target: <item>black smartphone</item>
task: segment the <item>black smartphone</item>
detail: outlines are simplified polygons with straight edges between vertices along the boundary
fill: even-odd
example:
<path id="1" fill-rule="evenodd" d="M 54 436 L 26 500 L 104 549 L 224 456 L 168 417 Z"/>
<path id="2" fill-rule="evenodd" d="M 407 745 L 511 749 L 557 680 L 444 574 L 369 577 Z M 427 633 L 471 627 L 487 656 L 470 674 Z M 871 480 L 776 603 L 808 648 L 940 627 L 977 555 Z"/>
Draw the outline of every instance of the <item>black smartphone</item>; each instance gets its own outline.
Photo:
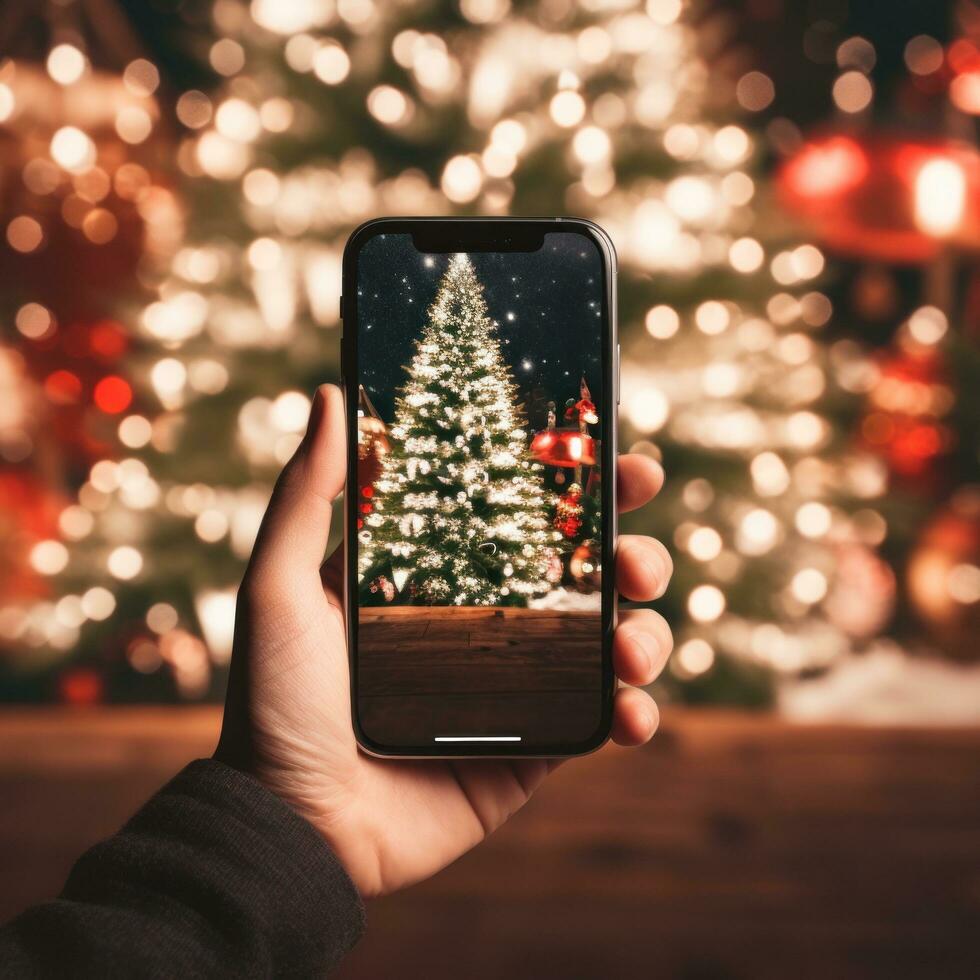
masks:
<path id="1" fill-rule="evenodd" d="M 343 256 L 343 369 L 348 419 L 348 470 L 345 500 L 347 581 L 346 606 L 354 727 L 360 746 L 374 755 L 407 757 L 572 756 L 596 749 L 609 737 L 614 689 L 611 644 L 615 620 L 613 562 L 616 534 L 616 415 L 618 396 L 614 250 L 608 236 L 592 222 L 578 219 L 393 218 L 371 221 L 353 232 Z"/>

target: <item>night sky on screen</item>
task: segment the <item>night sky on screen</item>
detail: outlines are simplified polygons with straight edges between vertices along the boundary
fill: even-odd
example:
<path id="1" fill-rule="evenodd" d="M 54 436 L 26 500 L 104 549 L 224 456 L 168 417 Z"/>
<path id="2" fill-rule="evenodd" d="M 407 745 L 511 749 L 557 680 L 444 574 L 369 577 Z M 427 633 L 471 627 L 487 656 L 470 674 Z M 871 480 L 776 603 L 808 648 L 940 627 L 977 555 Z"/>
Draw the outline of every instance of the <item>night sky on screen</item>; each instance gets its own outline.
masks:
<path id="1" fill-rule="evenodd" d="M 556 401 L 559 425 L 572 425 L 562 418 L 567 398 L 579 399 L 579 381 L 584 371 L 594 402 L 600 404 L 601 389 L 602 287 L 601 257 L 596 245 L 582 235 L 566 233 L 546 234 L 543 247 L 537 252 L 472 252 L 470 258 L 483 287 L 489 315 L 496 322 L 502 349 L 534 429 L 545 427 L 548 400 Z M 362 249 L 358 261 L 358 347 L 359 377 L 379 414 L 389 426 L 394 419 L 394 403 L 449 260 L 449 254 L 423 254 L 416 249 L 410 235 L 396 234 L 373 237 Z M 589 431 L 601 437 L 601 421 Z"/>

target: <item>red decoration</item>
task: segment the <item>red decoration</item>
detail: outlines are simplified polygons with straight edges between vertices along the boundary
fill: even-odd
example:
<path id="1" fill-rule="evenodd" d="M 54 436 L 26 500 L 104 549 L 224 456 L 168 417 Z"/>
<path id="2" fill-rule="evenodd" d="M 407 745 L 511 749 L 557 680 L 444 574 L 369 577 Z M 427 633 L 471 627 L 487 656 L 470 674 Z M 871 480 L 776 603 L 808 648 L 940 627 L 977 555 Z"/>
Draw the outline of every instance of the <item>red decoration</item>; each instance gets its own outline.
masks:
<path id="1" fill-rule="evenodd" d="M 117 414 L 123 412 L 132 402 L 132 390 L 128 382 L 117 376 L 108 376 L 99 381 L 95 386 L 93 393 L 93 399 L 97 407 L 107 414 Z"/>
<path id="2" fill-rule="evenodd" d="M 581 485 L 573 483 L 564 494 L 559 497 L 554 520 L 554 527 L 561 532 L 566 539 L 573 540 L 581 530 L 583 521 L 582 490 Z"/>
<path id="3" fill-rule="evenodd" d="M 531 454 L 537 460 L 547 465 L 562 467 L 574 467 L 595 464 L 595 443 L 591 436 L 572 429 L 548 429 L 538 433 L 533 437 L 530 447 Z"/>
<path id="4" fill-rule="evenodd" d="M 65 672 L 58 678 L 58 692 L 60 700 L 66 703 L 74 705 L 90 705 L 98 703 L 103 699 L 104 685 L 102 677 L 94 669 L 80 667 Z"/>
<path id="5" fill-rule="evenodd" d="M 968 249 L 980 248 L 980 154 L 974 146 L 945 139 L 909 139 L 886 135 L 860 140 L 852 135 L 832 134 L 808 141 L 782 165 L 776 181 L 779 200 L 790 211 L 804 219 L 824 246 L 843 253 L 890 262 L 919 264 L 937 256 L 949 242 Z"/>
<path id="6" fill-rule="evenodd" d="M 900 477 L 921 479 L 931 476 L 935 460 L 950 450 L 954 443 L 954 433 L 942 420 L 952 400 L 944 366 L 937 351 L 912 354 L 902 353 L 880 361 L 880 377 L 868 397 L 869 409 L 861 422 L 861 434 L 866 447 L 884 457 L 893 473 Z"/>
<path id="7" fill-rule="evenodd" d="M 44 391 L 48 398 L 55 404 L 64 405 L 76 403 L 81 396 L 82 390 L 81 381 L 77 375 L 67 370 L 61 369 L 51 373 L 44 381 Z"/>

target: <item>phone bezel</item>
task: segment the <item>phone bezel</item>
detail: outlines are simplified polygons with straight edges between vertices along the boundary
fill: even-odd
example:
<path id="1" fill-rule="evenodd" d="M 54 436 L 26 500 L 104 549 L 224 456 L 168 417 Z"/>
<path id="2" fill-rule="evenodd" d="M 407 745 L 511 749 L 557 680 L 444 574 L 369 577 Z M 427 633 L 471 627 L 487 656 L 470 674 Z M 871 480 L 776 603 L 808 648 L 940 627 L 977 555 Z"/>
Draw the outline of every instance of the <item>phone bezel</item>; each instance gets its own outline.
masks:
<path id="1" fill-rule="evenodd" d="M 341 315 L 343 322 L 352 326 L 341 337 L 341 367 L 346 404 L 348 486 L 357 467 L 357 262 L 362 247 L 375 236 L 385 234 L 407 234 L 424 237 L 428 252 L 529 250 L 525 246 L 550 232 L 579 234 L 595 243 L 602 257 L 602 389 L 600 409 L 606 422 L 601 447 L 602 471 L 602 564 L 607 571 L 602 580 L 601 621 L 601 710 L 598 728 L 587 739 L 569 744 L 499 743 L 434 743 L 412 746 L 378 744 L 360 725 L 357 695 L 357 588 L 356 521 L 357 494 L 345 493 L 344 504 L 345 591 L 344 604 L 348 647 L 352 725 L 359 746 L 369 754 L 383 758 L 564 757 L 583 755 L 596 750 L 609 739 L 616 682 L 612 664 L 612 643 L 617 617 L 617 596 L 613 572 L 618 528 L 615 469 L 617 454 L 617 408 L 619 400 L 619 367 L 616 308 L 616 253 L 609 237 L 597 224 L 582 218 L 469 218 L 403 217 L 374 219 L 359 226 L 348 239 L 343 253 Z"/>

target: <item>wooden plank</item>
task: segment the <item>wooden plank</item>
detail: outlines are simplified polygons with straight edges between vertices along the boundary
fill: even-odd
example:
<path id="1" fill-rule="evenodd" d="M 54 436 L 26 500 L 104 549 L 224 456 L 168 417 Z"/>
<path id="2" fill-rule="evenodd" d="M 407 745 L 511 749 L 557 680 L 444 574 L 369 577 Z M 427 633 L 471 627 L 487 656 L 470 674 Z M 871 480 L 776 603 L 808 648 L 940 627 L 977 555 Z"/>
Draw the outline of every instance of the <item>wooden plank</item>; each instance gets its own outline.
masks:
<path id="1" fill-rule="evenodd" d="M 366 732 L 377 741 L 394 744 L 417 744 L 420 734 L 519 734 L 527 740 L 565 740 L 588 737 L 598 725 L 601 676 L 601 622 L 598 612 L 572 612 L 484 607 L 416 607 L 374 607 L 362 610 L 358 638 L 358 689 L 361 722 Z"/>
<path id="2" fill-rule="evenodd" d="M 369 933 L 338 973 L 345 980 L 393 976 L 487 980 L 510 976 L 594 980 L 623 977 L 842 978 L 973 977 L 980 971 L 975 927 L 980 919 L 980 730 L 933 730 L 787 725 L 769 715 L 665 709 L 662 730 L 648 748 L 629 752 L 612 747 L 559 768 L 525 809 L 481 846 L 426 883 L 369 905 Z M 220 715 L 212 708 L 147 708 L 71 712 L 52 708 L 0 712 L 0 906 L 4 915 L 56 891 L 72 859 L 91 842 L 116 828 L 139 802 L 186 761 L 212 751 Z"/>

